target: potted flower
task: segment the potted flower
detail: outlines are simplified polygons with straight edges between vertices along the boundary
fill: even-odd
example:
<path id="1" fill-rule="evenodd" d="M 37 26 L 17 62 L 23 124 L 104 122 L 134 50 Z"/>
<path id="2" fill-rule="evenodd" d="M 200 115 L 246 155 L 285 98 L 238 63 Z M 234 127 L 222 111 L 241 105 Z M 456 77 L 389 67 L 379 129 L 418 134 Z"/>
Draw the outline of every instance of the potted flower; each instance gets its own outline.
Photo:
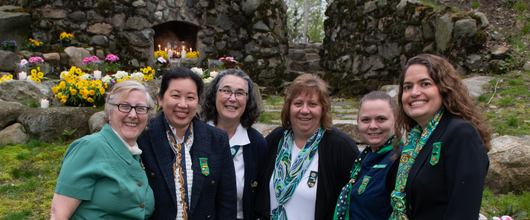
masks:
<path id="1" fill-rule="evenodd" d="M 119 69 L 119 65 L 117 62 L 119 59 L 119 57 L 115 55 L 111 54 L 108 54 L 105 59 L 106 63 L 104 65 L 104 70 L 105 70 L 107 75 L 114 75 Z"/>
<path id="2" fill-rule="evenodd" d="M 155 76 L 156 78 L 160 78 L 160 77 L 166 69 L 168 69 L 169 62 L 167 61 L 168 55 L 165 51 L 155 51 L 154 54 L 155 58 L 155 62 L 157 66 L 157 68 L 155 71 Z"/>
<path id="3" fill-rule="evenodd" d="M 60 35 L 59 41 L 62 42 L 63 47 L 66 47 L 71 46 L 71 41 L 74 37 L 73 34 L 68 33 L 64 32 L 63 31 Z"/>
<path id="4" fill-rule="evenodd" d="M 81 62 L 86 65 L 85 68 L 88 72 L 89 72 L 93 70 L 98 70 L 98 66 L 99 58 L 97 56 L 93 56 L 91 57 L 87 57 Z"/>
<path id="5" fill-rule="evenodd" d="M 27 77 L 27 79 L 35 81 L 35 82 L 40 83 L 43 78 L 43 73 L 41 69 L 41 65 L 45 62 L 44 61 L 41 57 L 31 57 L 29 60 L 29 64 L 30 76 Z"/>
<path id="6" fill-rule="evenodd" d="M 2 49 L 7 50 L 13 52 L 14 52 L 17 45 L 15 40 L 7 40 L 3 42 L 2 43 Z"/>
<path id="7" fill-rule="evenodd" d="M 100 80 L 92 80 L 91 75 L 86 74 L 79 68 L 74 66 L 67 72 L 61 73 L 61 77 L 62 81 L 56 86 L 52 87 L 52 91 L 55 95 L 55 98 L 59 99 L 59 101 L 67 106 L 90 106 L 103 105 L 104 103 L 103 96 L 108 85 Z"/>
<path id="8" fill-rule="evenodd" d="M 221 67 L 221 68 L 226 69 L 233 69 L 231 68 L 240 69 L 244 65 L 234 59 L 233 57 L 222 57 L 218 60 L 222 62 Z"/>
<path id="9" fill-rule="evenodd" d="M 34 52 L 42 52 L 42 48 L 43 42 L 40 42 L 31 38 L 29 38 L 29 42 L 27 44 L 28 48 L 29 48 Z"/>
<path id="10" fill-rule="evenodd" d="M 144 74 L 143 78 L 145 82 L 147 82 L 152 79 L 153 79 L 156 71 L 149 66 L 145 67 L 147 68 L 141 68 L 140 71 L 141 72 Z"/>

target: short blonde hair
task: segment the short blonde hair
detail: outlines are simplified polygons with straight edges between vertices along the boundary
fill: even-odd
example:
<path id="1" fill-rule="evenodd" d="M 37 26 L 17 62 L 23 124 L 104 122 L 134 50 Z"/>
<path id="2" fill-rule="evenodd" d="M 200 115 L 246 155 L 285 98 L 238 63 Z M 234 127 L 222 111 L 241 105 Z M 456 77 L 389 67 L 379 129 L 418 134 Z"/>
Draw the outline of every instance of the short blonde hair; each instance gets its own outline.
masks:
<path id="1" fill-rule="evenodd" d="M 156 112 L 154 106 L 155 108 L 154 102 L 146 88 L 146 87 L 139 82 L 134 80 L 125 80 L 121 82 L 114 85 L 112 89 L 107 95 L 105 106 L 105 115 L 104 119 L 107 124 L 109 121 L 109 117 L 112 113 L 114 108 L 113 108 L 116 101 L 123 97 L 127 97 L 130 92 L 134 90 L 139 90 L 145 92 L 147 100 L 147 104 L 149 108 L 148 117 L 148 121 L 154 117 Z"/>
<path id="2" fill-rule="evenodd" d="M 297 77 L 292 83 L 288 89 L 282 110 L 281 114 L 282 126 L 287 130 L 293 129 L 290 122 L 290 107 L 292 102 L 294 98 L 303 93 L 313 93 L 317 94 L 322 107 L 321 126 L 327 130 L 331 130 L 332 126 L 331 99 L 330 101 L 328 88 L 327 83 L 316 75 L 308 74 L 304 74 Z"/>

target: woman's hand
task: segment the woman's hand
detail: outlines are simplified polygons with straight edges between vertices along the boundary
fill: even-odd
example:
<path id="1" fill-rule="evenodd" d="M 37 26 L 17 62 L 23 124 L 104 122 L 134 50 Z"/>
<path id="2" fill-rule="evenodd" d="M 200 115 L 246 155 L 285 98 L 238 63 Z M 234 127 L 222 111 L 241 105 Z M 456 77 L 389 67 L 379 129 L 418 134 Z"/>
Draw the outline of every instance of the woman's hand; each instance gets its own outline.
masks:
<path id="1" fill-rule="evenodd" d="M 54 193 L 54 196 L 52 201 L 51 210 L 51 220 L 58 220 L 69 219 L 75 211 L 82 201 L 83 200 L 73 198 L 56 193 Z"/>

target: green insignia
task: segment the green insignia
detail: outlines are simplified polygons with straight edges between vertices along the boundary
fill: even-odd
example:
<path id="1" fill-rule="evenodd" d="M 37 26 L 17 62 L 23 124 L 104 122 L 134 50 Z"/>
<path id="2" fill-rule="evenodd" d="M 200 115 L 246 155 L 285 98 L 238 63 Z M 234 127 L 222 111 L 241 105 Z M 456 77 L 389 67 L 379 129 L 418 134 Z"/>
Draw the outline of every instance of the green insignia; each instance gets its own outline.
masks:
<path id="1" fill-rule="evenodd" d="M 432 153 L 430 162 L 432 166 L 435 166 L 439 162 L 441 147 L 441 142 L 436 142 L 435 144 L 434 142 L 432 149 Z"/>
<path id="2" fill-rule="evenodd" d="M 360 195 L 364 192 L 369 181 L 371 177 L 369 176 L 365 176 L 362 181 L 361 185 L 359 186 L 358 193 Z"/>
<path id="3" fill-rule="evenodd" d="M 312 188 L 315 184 L 318 176 L 318 172 L 316 171 L 311 171 L 309 176 L 308 181 L 307 183 L 310 188 Z"/>
<path id="4" fill-rule="evenodd" d="M 208 176 L 210 174 L 208 164 L 207 162 L 208 158 L 199 158 L 202 174 L 205 176 Z"/>
<path id="5" fill-rule="evenodd" d="M 376 164 L 378 165 L 374 165 L 373 168 L 384 168 L 388 165 L 386 164 Z"/>

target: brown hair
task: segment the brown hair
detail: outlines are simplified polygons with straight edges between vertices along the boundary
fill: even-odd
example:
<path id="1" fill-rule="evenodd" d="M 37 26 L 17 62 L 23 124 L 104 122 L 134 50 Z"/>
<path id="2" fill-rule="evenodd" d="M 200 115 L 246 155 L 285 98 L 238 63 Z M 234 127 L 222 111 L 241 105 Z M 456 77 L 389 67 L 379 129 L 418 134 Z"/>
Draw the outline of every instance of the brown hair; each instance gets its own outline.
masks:
<path id="1" fill-rule="evenodd" d="M 359 107 L 358 116 L 364 102 L 368 101 L 377 100 L 382 100 L 387 101 L 391 109 L 394 116 L 396 115 L 396 103 L 394 99 L 387 93 L 383 91 L 372 91 L 361 99 L 359 103 Z"/>
<path id="2" fill-rule="evenodd" d="M 331 102 L 327 85 L 327 83 L 316 75 L 308 74 L 302 74 L 295 79 L 290 86 L 287 91 L 286 96 L 282 110 L 281 114 L 282 126 L 287 130 L 292 129 L 290 121 L 290 107 L 293 99 L 302 93 L 313 93 L 317 94 L 322 107 L 321 125 L 325 130 L 330 130 L 332 126 Z"/>
<path id="3" fill-rule="evenodd" d="M 437 86 L 442 99 L 442 105 L 452 114 L 460 119 L 468 122 L 474 126 L 478 131 L 485 147 L 488 152 L 490 149 L 490 134 L 491 130 L 484 122 L 484 118 L 477 109 L 475 101 L 469 96 L 467 88 L 462 82 L 457 71 L 454 68 L 446 59 L 435 55 L 427 54 L 421 54 L 408 60 L 399 78 L 399 83 L 398 106 L 396 117 L 396 122 L 395 126 L 396 136 L 401 137 L 407 132 L 411 131 L 418 123 L 405 113 L 402 102 L 403 88 L 405 75 L 409 67 L 413 65 L 424 65 L 428 70 L 429 75 Z M 399 141 L 398 138 L 394 141 L 394 148 L 397 149 Z"/>

